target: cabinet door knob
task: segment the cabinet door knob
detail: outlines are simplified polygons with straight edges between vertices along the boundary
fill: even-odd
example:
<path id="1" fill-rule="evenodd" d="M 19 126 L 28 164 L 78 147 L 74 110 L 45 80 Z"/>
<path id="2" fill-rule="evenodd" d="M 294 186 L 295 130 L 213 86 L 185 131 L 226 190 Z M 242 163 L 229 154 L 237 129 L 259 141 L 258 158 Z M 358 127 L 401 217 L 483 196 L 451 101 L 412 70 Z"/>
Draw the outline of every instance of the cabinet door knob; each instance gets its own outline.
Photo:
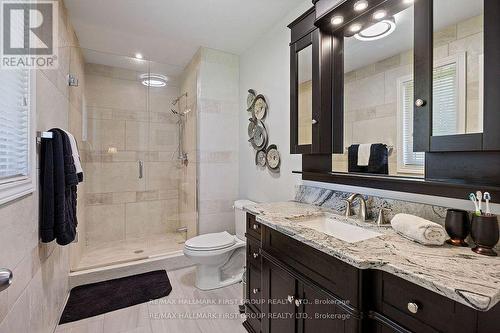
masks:
<path id="1" fill-rule="evenodd" d="M 253 257 L 254 259 L 258 258 L 259 254 L 257 253 L 253 253 Z"/>
<path id="2" fill-rule="evenodd" d="M 0 292 L 6 289 L 12 284 L 13 276 L 13 275 L 12 271 L 8 269 L 0 268 Z"/>
<path id="3" fill-rule="evenodd" d="M 255 294 L 259 293 L 260 290 L 258 288 L 254 288 L 252 291 L 253 294 Z"/>
<path id="4" fill-rule="evenodd" d="M 422 99 L 417 99 L 415 102 L 415 104 L 417 107 L 421 107 L 425 105 L 426 103 L 426 101 Z"/>
<path id="5" fill-rule="evenodd" d="M 408 309 L 411 313 L 415 314 L 417 313 L 419 308 L 417 303 L 413 302 L 409 302 L 407 306 Z"/>
<path id="6" fill-rule="evenodd" d="M 257 224 L 253 224 L 253 229 L 256 230 L 258 229 L 258 225 Z"/>
<path id="7" fill-rule="evenodd" d="M 295 302 L 295 306 L 298 307 L 304 302 L 300 299 L 296 299 Z"/>
<path id="8" fill-rule="evenodd" d="M 293 303 L 293 302 L 295 298 L 293 295 L 289 295 L 287 298 L 287 299 L 289 303 Z"/>
<path id="9" fill-rule="evenodd" d="M 314 119 L 312 119 L 312 124 L 314 125 L 318 123 L 318 121 Z"/>

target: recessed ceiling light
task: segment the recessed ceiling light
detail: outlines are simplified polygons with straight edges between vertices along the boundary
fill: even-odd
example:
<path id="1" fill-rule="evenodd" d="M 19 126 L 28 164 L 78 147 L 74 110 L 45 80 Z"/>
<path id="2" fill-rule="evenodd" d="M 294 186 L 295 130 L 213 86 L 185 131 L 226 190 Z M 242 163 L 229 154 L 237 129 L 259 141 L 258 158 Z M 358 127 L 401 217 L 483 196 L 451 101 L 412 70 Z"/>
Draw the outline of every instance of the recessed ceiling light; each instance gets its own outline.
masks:
<path id="1" fill-rule="evenodd" d="M 368 2 L 365 0 L 359 0 L 361 1 L 357 1 L 354 5 L 354 10 L 357 11 L 362 11 L 368 8 Z"/>
<path id="2" fill-rule="evenodd" d="M 387 12 L 383 10 L 378 10 L 380 11 L 376 11 L 373 15 L 373 17 L 375 20 L 379 20 L 384 18 L 385 16 L 386 18 Z"/>
<path id="3" fill-rule="evenodd" d="M 369 27 L 354 35 L 355 38 L 362 41 L 372 41 L 376 40 L 381 39 L 388 36 L 394 32 L 396 28 L 396 24 L 394 18 L 390 18 L 392 19 L 387 19 L 379 22 Z"/>
<path id="4" fill-rule="evenodd" d="M 136 59 L 143 59 L 143 55 L 140 53 L 136 53 L 135 56 Z"/>
<path id="5" fill-rule="evenodd" d="M 362 26 L 359 24 L 354 24 L 350 26 L 349 30 L 352 32 L 357 32 L 361 30 Z"/>
<path id="6" fill-rule="evenodd" d="M 335 25 L 339 25 L 343 23 L 344 21 L 344 20 L 343 16 L 341 16 L 337 15 L 339 16 L 334 16 L 331 20 L 331 24 Z"/>
<path id="7" fill-rule="evenodd" d="M 159 74 L 147 73 L 139 75 L 139 78 L 141 82 L 144 86 L 158 88 L 166 86 L 168 79 L 166 76 Z"/>

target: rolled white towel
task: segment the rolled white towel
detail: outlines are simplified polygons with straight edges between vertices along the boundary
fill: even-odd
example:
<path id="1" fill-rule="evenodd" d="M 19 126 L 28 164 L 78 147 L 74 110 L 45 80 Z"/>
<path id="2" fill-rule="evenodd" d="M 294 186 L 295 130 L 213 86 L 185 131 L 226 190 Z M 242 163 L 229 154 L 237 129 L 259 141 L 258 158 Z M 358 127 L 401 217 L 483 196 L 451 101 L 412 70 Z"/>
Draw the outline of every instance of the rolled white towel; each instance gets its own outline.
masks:
<path id="1" fill-rule="evenodd" d="M 404 237 L 424 245 L 441 245 L 447 240 L 447 234 L 445 230 L 441 225 L 413 215 L 400 213 L 400 214 L 395 215 L 391 222 L 391 226 L 396 232 Z"/>

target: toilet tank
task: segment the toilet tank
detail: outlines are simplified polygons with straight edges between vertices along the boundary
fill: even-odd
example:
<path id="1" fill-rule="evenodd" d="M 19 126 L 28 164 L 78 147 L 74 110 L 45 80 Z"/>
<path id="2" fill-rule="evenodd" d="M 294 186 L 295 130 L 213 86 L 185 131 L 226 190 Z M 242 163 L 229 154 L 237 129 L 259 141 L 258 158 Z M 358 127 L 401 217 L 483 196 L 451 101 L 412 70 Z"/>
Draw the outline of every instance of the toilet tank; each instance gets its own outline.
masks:
<path id="1" fill-rule="evenodd" d="M 235 232 L 237 237 L 242 240 L 245 240 L 246 218 L 246 212 L 243 208 L 250 205 L 256 204 L 255 202 L 248 200 L 238 200 L 234 202 L 235 224 Z"/>

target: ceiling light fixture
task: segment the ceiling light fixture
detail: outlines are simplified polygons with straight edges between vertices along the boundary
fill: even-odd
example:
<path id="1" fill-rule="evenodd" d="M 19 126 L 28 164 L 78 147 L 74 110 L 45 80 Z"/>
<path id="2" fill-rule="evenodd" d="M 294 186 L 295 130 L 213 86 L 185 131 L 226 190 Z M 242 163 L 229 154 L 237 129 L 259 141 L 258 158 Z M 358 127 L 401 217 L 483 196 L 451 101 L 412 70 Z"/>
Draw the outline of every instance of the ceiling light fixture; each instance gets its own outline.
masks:
<path id="1" fill-rule="evenodd" d="M 396 28 L 396 24 L 394 18 L 392 18 L 381 21 L 375 24 L 370 26 L 362 31 L 354 35 L 355 38 L 362 41 L 372 41 L 376 40 L 381 39 L 388 36 L 394 32 Z"/>
<path id="2" fill-rule="evenodd" d="M 365 0 L 359 0 L 361 1 L 357 1 L 354 5 L 354 10 L 357 11 L 362 11 L 368 8 L 368 2 Z"/>
<path id="3" fill-rule="evenodd" d="M 331 20 L 331 24 L 334 25 L 339 25 L 343 23 L 344 21 L 344 20 L 343 16 L 337 15 L 338 16 L 334 16 Z"/>
<path id="4" fill-rule="evenodd" d="M 361 30 L 362 26 L 359 24 L 354 24 L 350 26 L 349 30 L 352 32 L 357 32 Z"/>
<path id="5" fill-rule="evenodd" d="M 147 73 L 139 75 L 139 78 L 141 82 L 144 86 L 157 88 L 166 86 L 168 79 L 166 76 L 159 74 Z"/>
<path id="6" fill-rule="evenodd" d="M 136 59 L 143 59 L 143 55 L 140 53 L 136 53 L 135 56 Z"/>
<path id="7" fill-rule="evenodd" d="M 376 11 L 373 15 L 373 18 L 376 20 L 380 20 L 386 17 L 387 13 L 385 10 L 378 10 L 380 11 Z"/>

